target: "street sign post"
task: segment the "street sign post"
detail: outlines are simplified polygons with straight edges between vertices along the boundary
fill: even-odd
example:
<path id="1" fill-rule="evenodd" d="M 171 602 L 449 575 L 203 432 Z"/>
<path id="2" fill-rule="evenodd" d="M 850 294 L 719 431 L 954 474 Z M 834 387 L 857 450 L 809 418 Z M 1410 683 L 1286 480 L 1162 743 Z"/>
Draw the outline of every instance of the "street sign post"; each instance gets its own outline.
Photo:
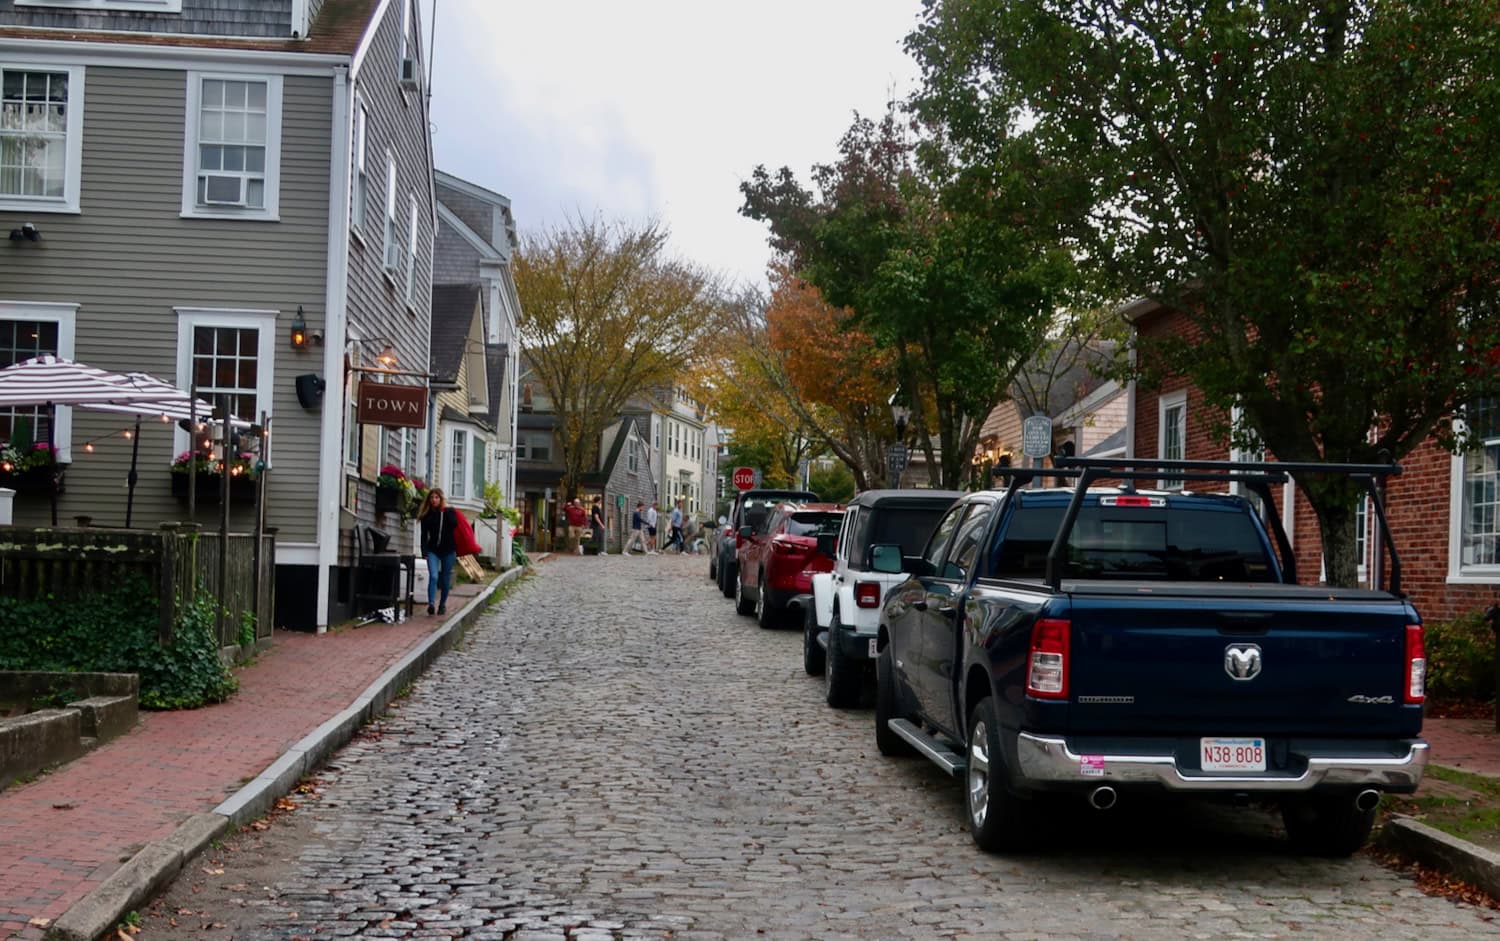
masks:
<path id="1" fill-rule="evenodd" d="M 756 469 L 749 467 L 738 467 L 733 471 L 732 482 L 735 488 L 740 491 L 748 491 L 754 487 L 758 475 Z"/>
<path id="2" fill-rule="evenodd" d="M 1032 415 L 1023 421 L 1023 455 L 1032 458 L 1044 458 L 1050 455 L 1052 442 L 1052 419 L 1045 415 Z"/>
<path id="3" fill-rule="evenodd" d="M 886 453 L 889 487 L 900 488 L 901 479 L 909 460 L 909 454 L 907 446 L 903 443 L 898 442 L 889 446 Z"/>

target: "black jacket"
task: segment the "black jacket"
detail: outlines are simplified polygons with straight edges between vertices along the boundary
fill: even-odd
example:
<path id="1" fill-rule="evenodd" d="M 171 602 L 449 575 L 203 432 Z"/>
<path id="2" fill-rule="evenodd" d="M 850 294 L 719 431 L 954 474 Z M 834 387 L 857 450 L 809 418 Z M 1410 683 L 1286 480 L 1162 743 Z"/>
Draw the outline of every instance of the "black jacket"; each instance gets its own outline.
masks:
<path id="1" fill-rule="evenodd" d="M 422 553 L 436 552 L 440 556 L 456 553 L 455 534 L 457 522 L 457 512 L 451 507 L 445 507 L 440 513 L 429 512 L 420 519 Z"/>

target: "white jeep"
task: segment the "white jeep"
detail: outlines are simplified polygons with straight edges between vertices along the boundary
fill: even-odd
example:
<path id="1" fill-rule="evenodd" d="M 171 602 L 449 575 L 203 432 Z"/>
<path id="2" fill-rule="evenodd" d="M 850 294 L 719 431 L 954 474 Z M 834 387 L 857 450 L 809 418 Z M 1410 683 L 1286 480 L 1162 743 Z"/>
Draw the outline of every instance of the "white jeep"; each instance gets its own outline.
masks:
<path id="1" fill-rule="evenodd" d="M 873 572 L 868 555 L 870 547 L 879 544 L 900 544 L 903 555 L 919 555 L 943 513 L 963 494 L 950 491 L 909 489 L 864 491 L 848 503 L 835 550 L 833 571 L 812 576 L 813 602 L 804 606 L 804 668 L 809 675 L 824 675 L 827 704 L 842 709 L 856 704 L 868 683 L 870 668 L 874 662 L 880 611 L 887 590 L 905 579 L 906 575 Z"/>

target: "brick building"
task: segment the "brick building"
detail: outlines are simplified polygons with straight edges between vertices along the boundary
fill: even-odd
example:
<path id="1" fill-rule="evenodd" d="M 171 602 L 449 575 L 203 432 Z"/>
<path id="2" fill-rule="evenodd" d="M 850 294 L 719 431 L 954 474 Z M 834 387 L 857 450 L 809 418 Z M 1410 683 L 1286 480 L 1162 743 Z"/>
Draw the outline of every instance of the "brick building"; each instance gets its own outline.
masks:
<path id="1" fill-rule="evenodd" d="M 1454 456 L 1429 439 L 1402 459 L 1403 474 L 1390 481 L 1386 498 L 1386 511 L 1402 564 L 1402 586 L 1427 620 L 1444 620 L 1500 602 L 1500 474 L 1500 410 L 1492 405 L 1477 412 L 1483 425 L 1484 447 L 1470 454 Z M 1212 428 L 1232 418 L 1210 408 L 1199 390 L 1182 377 L 1168 376 L 1157 389 L 1131 383 L 1127 400 L 1126 452 L 1129 456 L 1215 460 L 1259 459 L 1262 455 L 1241 453 L 1214 439 Z M 1296 555 L 1299 580 L 1312 585 L 1322 581 L 1321 538 L 1311 506 L 1291 482 L 1278 497 L 1278 506 Z M 1150 301 L 1141 299 L 1121 311 L 1141 338 L 1179 334 L 1192 341 L 1198 329 L 1187 316 Z M 1378 549 L 1373 520 L 1361 513 L 1360 578 L 1369 584 L 1373 554 Z"/>

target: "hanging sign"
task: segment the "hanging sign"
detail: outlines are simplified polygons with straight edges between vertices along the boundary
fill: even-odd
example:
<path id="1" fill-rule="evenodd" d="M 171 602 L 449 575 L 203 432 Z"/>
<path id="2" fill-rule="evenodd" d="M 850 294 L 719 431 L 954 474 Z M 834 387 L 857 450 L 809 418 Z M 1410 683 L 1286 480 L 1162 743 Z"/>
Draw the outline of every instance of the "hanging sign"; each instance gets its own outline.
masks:
<path id="1" fill-rule="evenodd" d="M 1045 415 L 1032 415 L 1023 421 L 1023 454 L 1032 458 L 1044 458 L 1050 454 L 1052 443 L 1052 419 Z"/>
<path id="2" fill-rule="evenodd" d="M 427 424 L 428 388 L 422 385 L 401 385 L 378 382 L 368 378 L 360 380 L 357 390 L 357 421 L 362 424 L 372 424 L 393 427 L 425 428 Z"/>

